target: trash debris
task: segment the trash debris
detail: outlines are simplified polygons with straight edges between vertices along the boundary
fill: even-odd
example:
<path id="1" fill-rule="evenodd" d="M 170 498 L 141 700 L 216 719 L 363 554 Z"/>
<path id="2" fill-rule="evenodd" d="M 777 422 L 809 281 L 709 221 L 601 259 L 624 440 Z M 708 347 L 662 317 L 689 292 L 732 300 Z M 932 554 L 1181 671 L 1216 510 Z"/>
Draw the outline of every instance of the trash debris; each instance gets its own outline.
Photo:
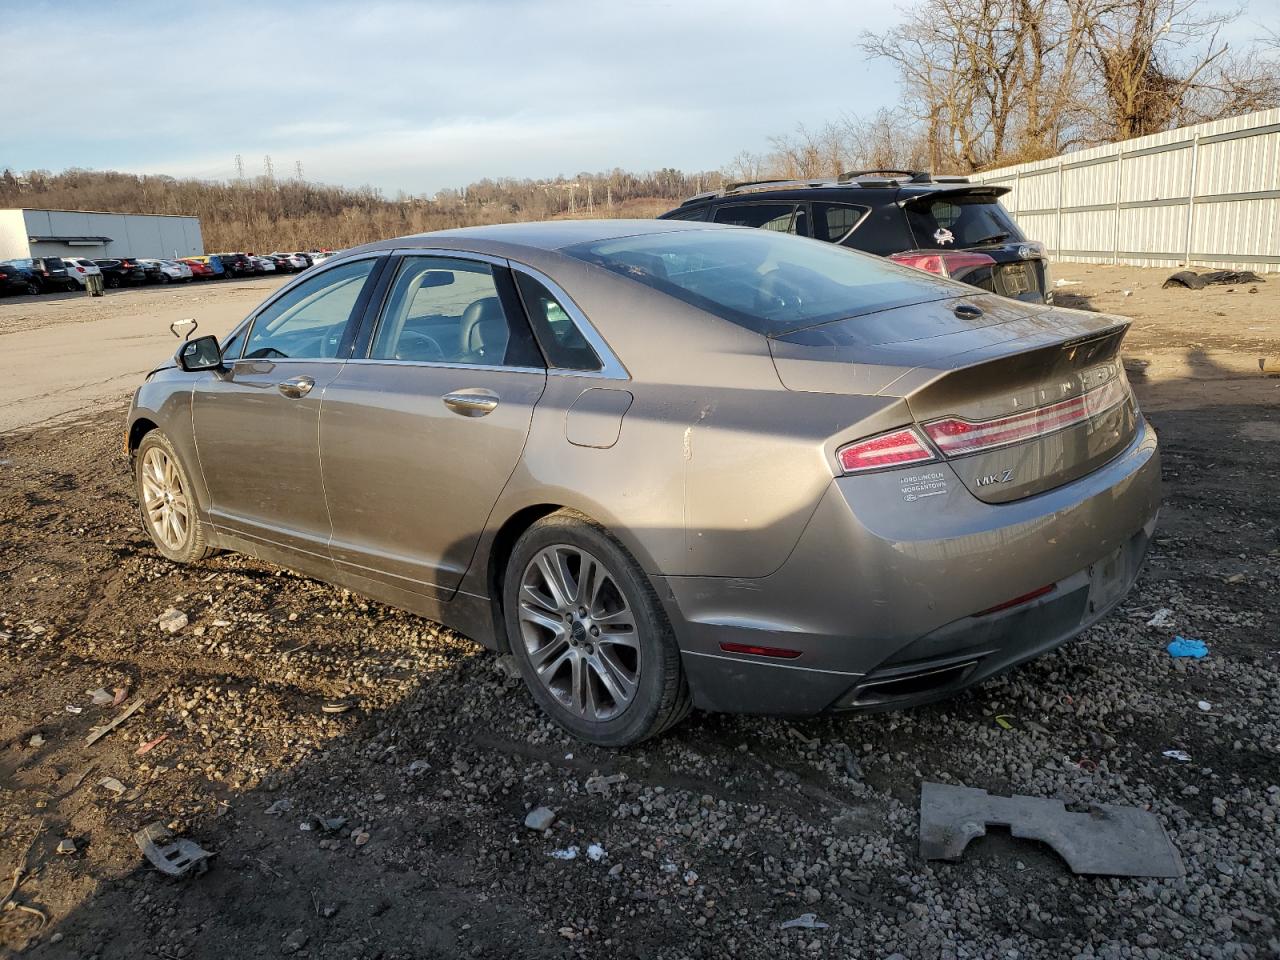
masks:
<path id="1" fill-rule="evenodd" d="M 157 624 L 160 629 L 169 633 L 174 634 L 186 627 L 189 621 L 186 614 L 171 606 L 163 612 L 157 620 Z"/>
<path id="2" fill-rule="evenodd" d="M 524 824 L 527 828 L 540 832 L 549 828 L 556 819 L 556 812 L 545 806 L 539 806 L 528 813 L 524 820 Z"/>
<path id="3" fill-rule="evenodd" d="M 91 745 L 118 727 L 142 707 L 145 702 L 145 698 L 139 697 L 128 707 L 105 725 L 93 728 L 86 739 L 86 745 Z"/>
<path id="4" fill-rule="evenodd" d="M 1183 270 L 1170 275 L 1162 285 L 1163 288 L 1178 287 L 1199 290 L 1210 284 L 1231 285 L 1265 282 L 1263 278 L 1251 271 L 1218 270 L 1199 274 L 1189 270 Z"/>
<path id="5" fill-rule="evenodd" d="M 1199 700 L 1197 704 L 1199 710 L 1203 712 L 1208 712 L 1212 710 L 1212 705 L 1209 701 Z"/>
<path id="6" fill-rule="evenodd" d="M 185 876 L 194 870 L 198 874 L 207 869 L 207 861 L 213 854 L 201 848 L 194 842 L 184 838 L 174 839 L 166 826 L 160 822 L 154 822 L 142 828 L 134 834 L 135 843 L 151 863 L 162 872 L 173 877 Z"/>
<path id="7" fill-rule="evenodd" d="M 164 733 L 150 741 L 144 743 L 135 750 L 134 756 L 143 756 L 168 738 L 168 734 Z"/>
<path id="8" fill-rule="evenodd" d="M 1044 841 L 1062 857 L 1074 873 L 1117 876 L 1180 877 L 1186 874 L 1180 856 L 1154 813 L 1133 807 L 1107 804 L 1092 804 L 1088 813 L 1068 813 L 1062 800 L 1017 796 L 1007 797 L 991 796 L 984 789 L 926 782 L 922 783 L 919 827 L 921 856 L 927 860 L 959 860 L 971 839 L 985 835 L 987 823 L 1009 826 L 1010 836 Z"/>
<path id="9" fill-rule="evenodd" d="M 580 849 L 575 845 L 564 849 L 555 850 L 551 851 L 549 855 L 554 858 L 567 861 L 576 859 Z"/>
<path id="10" fill-rule="evenodd" d="M 599 862 L 607 856 L 607 853 L 601 845 L 592 843 L 587 849 L 587 857 L 594 862 Z"/>
<path id="11" fill-rule="evenodd" d="M 687 885 L 691 886 L 697 882 L 699 875 L 694 871 L 690 869 L 685 872 L 682 878 Z"/>
<path id="12" fill-rule="evenodd" d="M 796 928 L 805 929 L 828 929 L 830 925 L 817 919 L 816 913 L 805 913 L 793 919 L 784 922 L 780 924 L 780 929 L 784 930 Z"/>
<path id="13" fill-rule="evenodd" d="M 113 695 L 102 688 L 98 688 L 87 692 L 91 699 L 92 704 L 100 706 L 109 705 L 113 704 Z"/>
<path id="14" fill-rule="evenodd" d="M 317 818 L 317 821 L 322 828 L 329 832 L 334 832 L 340 830 L 347 825 L 348 819 L 344 816 L 336 816 L 338 817 L 321 818 Z"/>
<path id="15" fill-rule="evenodd" d="M 611 786 L 625 782 L 628 778 L 625 773 L 618 773 L 607 776 L 597 776 L 589 777 L 585 784 L 585 789 L 588 794 L 607 795 Z"/>
<path id="16" fill-rule="evenodd" d="M 419 759 L 413 761 L 408 768 L 408 774 L 415 776 L 425 771 L 429 770 L 431 766 L 429 762 L 424 759 Z"/>
<path id="17" fill-rule="evenodd" d="M 1228 576 L 1224 579 L 1224 583 L 1229 584 L 1234 584 L 1243 582 L 1246 578 L 1246 575 L 1242 572 L 1238 572 Z"/>
<path id="18" fill-rule="evenodd" d="M 39 733 L 35 733 L 29 738 L 28 743 L 29 747 L 37 748 L 43 746 L 47 740 Z"/>
<path id="19" fill-rule="evenodd" d="M 1147 622 L 1147 627 L 1160 628 L 1166 628 L 1173 625 L 1172 619 L 1173 611 L 1168 608 L 1159 608 Z"/>
<path id="20" fill-rule="evenodd" d="M 1011 715 L 995 715 L 993 719 L 996 725 L 1005 730 L 1014 730 L 1014 725 L 1009 721 L 1012 719 Z"/>
<path id="21" fill-rule="evenodd" d="M 1185 638 L 1181 636 L 1176 636 L 1166 647 L 1168 653 L 1175 658 L 1189 658 L 1200 659 L 1206 657 L 1208 653 L 1208 647 L 1202 640 Z"/>
<path id="22" fill-rule="evenodd" d="M 118 687 L 113 690 L 114 695 L 112 701 L 112 706 L 118 706 L 122 704 L 127 696 L 127 688 L 122 687 Z"/>
<path id="23" fill-rule="evenodd" d="M 74 840 L 69 838 L 65 838 L 59 842 L 56 851 L 58 854 L 65 855 L 73 854 L 78 850 Z"/>
<path id="24" fill-rule="evenodd" d="M 64 708 L 67 713 L 75 715 L 82 713 L 83 709 L 82 707 L 68 704 Z"/>
<path id="25" fill-rule="evenodd" d="M 121 796 L 126 792 L 126 788 L 121 781 L 113 777 L 106 777 L 99 781 L 99 786 L 103 787 L 117 796 Z"/>
<path id="26" fill-rule="evenodd" d="M 330 700 L 324 702 L 321 708 L 322 712 L 328 714 L 341 714 L 346 712 L 353 708 L 356 701 L 352 698 L 338 698 Z"/>
<path id="27" fill-rule="evenodd" d="M 350 837 L 356 846 L 362 846 L 368 843 L 370 839 L 370 835 L 366 829 L 362 827 L 358 827 L 351 831 Z"/>
<path id="28" fill-rule="evenodd" d="M 1192 761 L 1191 755 L 1185 751 L 1178 749 L 1163 750 L 1162 756 L 1184 763 Z"/>
<path id="29" fill-rule="evenodd" d="M 1054 286 L 1058 288 L 1075 285 L 1081 285 L 1083 281 L 1063 279 L 1064 278 L 1060 278 L 1055 281 Z"/>
<path id="30" fill-rule="evenodd" d="M 291 811 L 294 806 L 294 800 L 287 798 L 282 798 L 275 801 L 266 808 L 265 813 L 269 815 L 276 815 Z"/>

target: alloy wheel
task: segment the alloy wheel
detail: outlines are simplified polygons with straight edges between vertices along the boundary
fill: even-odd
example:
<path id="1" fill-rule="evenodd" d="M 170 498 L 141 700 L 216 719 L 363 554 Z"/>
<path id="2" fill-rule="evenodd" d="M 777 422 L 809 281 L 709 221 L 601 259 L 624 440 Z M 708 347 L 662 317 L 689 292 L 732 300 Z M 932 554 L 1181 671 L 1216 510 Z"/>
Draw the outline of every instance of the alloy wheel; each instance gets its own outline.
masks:
<path id="1" fill-rule="evenodd" d="M 518 617 L 522 642 L 537 679 L 567 711 L 590 722 L 606 721 L 622 713 L 636 696 L 641 666 L 640 640 L 636 619 L 613 573 L 595 555 L 575 546 L 556 544 L 542 549 L 527 563 L 520 582 Z"/>
<path id="2" fill-rule="evenodd" d="M 171 551 L 180 551 L 186 542 L 190 523 L 190 507 L 178 468 L 170 456 L 160 447 L 151 447 L 144 455 L 141 471 L 141 478 L 144 510 L 154 534 Z"/>

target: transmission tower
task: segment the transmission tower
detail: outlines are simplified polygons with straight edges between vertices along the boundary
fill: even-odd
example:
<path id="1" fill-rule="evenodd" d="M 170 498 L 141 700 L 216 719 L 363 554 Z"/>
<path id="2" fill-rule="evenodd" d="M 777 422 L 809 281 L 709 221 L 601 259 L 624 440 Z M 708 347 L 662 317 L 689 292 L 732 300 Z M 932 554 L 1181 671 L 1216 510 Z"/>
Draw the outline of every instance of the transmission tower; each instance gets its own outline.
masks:
<path id="1" fill-rule="evenodd" d="M 273 179 L 273 165 L 271 156 L 269 154 L 264 156 L 264 170 L 266 178 L 269 180 Z"/>
<path id="2" fill-rule="evenodd" d="M 235 159 L 235 165 L 237 173 L 237 179 L 243 180 L 244 176 L 243 162 L 241 154 L 236 154 Z"/>
<path id="3" fill-rule="evenodd" d="M 302 161 L 296 159 L 295 164 L 295 170 L 296 178 L 300 181 L 304 180 L 303 173 L 303 168 Z"/>

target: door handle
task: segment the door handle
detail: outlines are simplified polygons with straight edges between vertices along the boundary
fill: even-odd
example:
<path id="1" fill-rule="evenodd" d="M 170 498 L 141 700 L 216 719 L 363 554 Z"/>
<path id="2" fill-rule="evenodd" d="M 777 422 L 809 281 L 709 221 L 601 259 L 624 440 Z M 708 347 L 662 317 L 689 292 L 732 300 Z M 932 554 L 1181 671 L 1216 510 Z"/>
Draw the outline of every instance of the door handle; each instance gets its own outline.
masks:
<path id="1" fill-rule="evenodd" d="M 498 406 L 499 398 L 490 392 L 477 389 L 473 392 L 467 391 L 461 391 L 444 395 L 442 399 L 443 403 L 454 412 L 466 417 L 477 417 L 484 416 L 491 412 Z"/>
<path id="2" fill-rule="evenodd" d="M 308 394 L 315 384 L 314 379 L 308 376 L 298 376 L 281 382 L 277 385 L 280 393 L 289 398 L 294 399 L 300 398 Z"/>

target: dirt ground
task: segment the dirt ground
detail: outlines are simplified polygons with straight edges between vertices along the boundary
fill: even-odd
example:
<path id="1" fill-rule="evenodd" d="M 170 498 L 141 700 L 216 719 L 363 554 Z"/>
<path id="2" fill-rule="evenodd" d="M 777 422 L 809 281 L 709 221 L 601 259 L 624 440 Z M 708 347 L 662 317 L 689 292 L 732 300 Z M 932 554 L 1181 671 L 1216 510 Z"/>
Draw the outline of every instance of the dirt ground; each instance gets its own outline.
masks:
<path id="1" fill-rule="evenodd" d="M 30 910 L 0 910 L 0 952 L 43 958 L 218 958 L 635 957 L 639 958 L 1280 957 L 1280 499 L 1280 276 L 1249 289 L 1159 290 L 1165 272 L 1059 264 L 1064 302 L 1134 317 L 1126 365 L 1162 444 L 1167 499 L 1145 573 L 1123 606 L 1077 641 L 951 702 L 898 714 L 831 716 L 801 720 L 696 714 L 663 740 L 618 753 L 582 746 L 545 721 L 497 657 L 447 629 L 287 572 L 226 553 L 185 569 L 161 559 L 139 529 L 120 443 L 124 390 L 0 438 L 0 896 L 25 863 L 13 900 Z M 1178 881 L 1077 877 L 1047 848 L 991 830 L 956 864 L 926 863 L 917 856 L 918 790 L 925 779 L 1067 800 L 1145 805 L 1162 819 L 1188 870 Z M 215 854 L 205 874 L 172 881 L 144 862 L 131 834 L 156 820 Z M 0 380 L 16 372 L 12 339 L 83 322 L 72 308 L 0 301 Z M 162 330 L 179 304 L 140 290 L 106 299 L 121 321 Z M 1207 641 L 1209 657 L 1175 661 L 1163 649 L 1174 633 Z M 559 815 L 545 835 L 523 826 L 526 810 L 545 803 Z M 140 698 L 145 706 L 92 746 L 86 736 Z M 188 618 L 174 633 L 157 626 L 169 607 Z M 809 912 L 826 928 L 780 928 Z M 124 697 L 120 706 L 92 703 L 96 689 Z M 322 712 L 333 698 L 351 698 L 348 713 Z M 244 310 L 266 293 L 246 290 Z"/>

